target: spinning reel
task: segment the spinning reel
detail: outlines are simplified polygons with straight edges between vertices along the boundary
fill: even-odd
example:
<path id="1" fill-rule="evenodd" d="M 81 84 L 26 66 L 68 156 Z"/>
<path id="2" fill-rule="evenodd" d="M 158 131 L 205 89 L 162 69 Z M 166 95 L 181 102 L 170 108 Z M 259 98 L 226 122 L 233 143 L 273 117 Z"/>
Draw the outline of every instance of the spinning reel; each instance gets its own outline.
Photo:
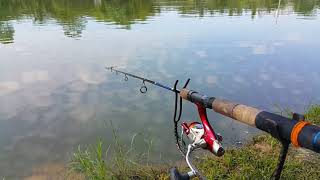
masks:
<path id="1" fill-rule="evenodd" d="M 207 117 L 206 107 L 199 103 L 194 103 L 197 107 L 198 112 L 201 122 L 193 122 L 189 123 L 183 122 L 181 124 L 181 137 L 178 136 L 177 127 L 177 123 L 180 121 L 182 108 L 182 100 L 180 97 L 180 103 L 179 114 L 178 119 L 176 119 L 178 99 L 178 95 L 176 93 L 176 98 L 174 118 L 176 142 L 179 149 L 185 157 L 185 159 L 191 171 L 185 174 L 180 174 L 176 168 L 172 168 L 170 171 L 170 176 L 171 180 L 187 180 L 196 176 L 200 179 L 205 179 L 197 169 L 193 165 L 190 160 L 190 156 L 193 151 L 201 148 L 209 151 L 215 155 L 219 157 L 223 155 L 225 151 L 221 144 L 221 142 L 223 139 L 220 134 L 216 134 L 214 130 L 210 124 Z M 185 136 L 189 139 L 189 144 L 187 145 L 183 138 Z M 189 84 L 189 79 L 185 84 L 184 88 Z M 178 81 L 176 81 L 174 88 L 176 88 Z"/>

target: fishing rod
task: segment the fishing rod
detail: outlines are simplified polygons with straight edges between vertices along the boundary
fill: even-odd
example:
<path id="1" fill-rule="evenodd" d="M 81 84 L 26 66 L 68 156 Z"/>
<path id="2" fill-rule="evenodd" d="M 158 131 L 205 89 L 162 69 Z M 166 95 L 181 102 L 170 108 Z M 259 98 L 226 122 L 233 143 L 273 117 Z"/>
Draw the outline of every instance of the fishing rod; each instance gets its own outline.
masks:
<path id="1" fill-rule="evenodd" d="M 208 150 L 217 156 L 222 156 L 224 153 L 224 149 L 221 144 L 222 136 L 214 131 L 213 127 L 211 126 L 207 117 L 206 109 L 203 105 L 199 103 L 195 103 L 197 107 L 200 119 L 202 123 L 196 122 L 187 123 L 185 122 L 181 123 L 181 135 L 179 135 L 178 130 L 178 124 L 181 118 L 182 110 L 182 97 L 178 98 L 178 97 L 181 92 L 177 87 L 179 81 L 177 79 L 173 87 L 167 86 L 149 79 L 119 70 L 114 67 L 105 67 L 112 72 L 118 73 L 125 75 L 124 80 L 128 82 L 128 76 L 144 81 L 140 89 L 140 93 L 147 93 L 147 88 L 145 82 L 155 85 L 175 93 L 175 104 L 173 120 L 174 126 L 174 133 L 176 144 L 179 150 L 184 157 L 191 171 L 185 174 L 180 174 L 176 168 L 172 168 L 170 171 L 170 176 L 172 180 L 186 180 L 197 176 L 200 180 L 205 179 L 193 164 L 190 160 L 190 156 L 193 151 L 200 148 L 206 149 Z M 183 134 L 187 136 L 191 143 L 187 145 L 183 138 Z M 190 79 L 188 79 L 182 88 L 186 88 L 189 83 Z"/>
<path id="2" fill-rule="evenodd" d="M 109 70 L 124 74 L 126 82 L 128 79 L 127 75 L 144 81 L 141 88 L 145 87 L 144 91 L 139 90 L 142 93 L 146 93 L 145 81 L 176 93 L 175 102 L 174 121 L 175 129 L 174 127 L 176 142 L 178 148 L 186 158 L 186 161 L 191 170 L 191 171 L 186 174 L 180 174 L 176 167 L 170 170 L 171 179 L 188 179 L 197 176 L 201 179 L 204 179 L 198 170 L 194 167 L 189 159 L 189 157 L 192 151 L 200 148 L 208 150 L 217 156 L 221 156 L 224 154 L 224 150 L 221 144 L 223 138 L 220 134 L 216 133 L 210 124 L 207 117 L 206 109 L 211 109 L 218 113 L 253 127 L 257 128 L 270 134 L 275 138 L 279 140 L 282 145 L 278 160 L 278 164 L 271 177 L 271 179 L 280 179 L 281 174 L 285 161 L 288 152 L 288 148 L 290 144 L 296 147 L 301 147 L 309 149 L 320 154 L 320 127 L 305 121 L 304 116 L 296 113 L 293 113 L 292 119 L 283 116 L 238 103 L 214 97 L 207 96 L 186 88 L 190 79 L 187 80 L 187 81 L 181 90 L 177 90 L 178 79 L 175 83 L 173 88 L 145 78 L 121 71 L 112 67 L 108 67 Z M 182 99 L 194 103 L 197 107 L 201 123 L 197 122 L 186 123 L 186 122 L 181 123 L 181 135 L 180 137 L 177 131 L 177 124 L 181 118 L 182 106 Z M 183 138 L 183 135 L 187 136 L 191 143 L 190 142 L 187 146 Z M 177 114 L 178 100 L 178 95 L 180 101 L 179 112 Z M 177 119 L 175 116 L 179 114 Z"/>

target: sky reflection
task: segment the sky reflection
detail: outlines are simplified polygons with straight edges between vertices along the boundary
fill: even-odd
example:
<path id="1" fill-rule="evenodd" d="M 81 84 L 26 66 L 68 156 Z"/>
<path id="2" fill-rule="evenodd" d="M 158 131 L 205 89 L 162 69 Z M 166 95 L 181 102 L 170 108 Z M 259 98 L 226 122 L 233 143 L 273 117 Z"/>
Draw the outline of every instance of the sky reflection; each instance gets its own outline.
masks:
<path id="1" fill-rule="evenodd" d="M 2 16 L 0 27 L 8 29 L 6 33 L 12 33 L 8 39 L 12 43 L 0 43 L 0 175 L 10 177 L 25 176 L 30 173 L 30 168 L 46 163 L 67 161 L 77 144 L 92 144 L 99 136 L 111 142 L 112 136 L 110 120 L 117 128 L 123 141 L 128 144 L 134 134 L 142 134 L 142 142 L 137 142 L 139 151 L 144 152 L 149 138 L 153 140 L 154 161 L 159 161 L 160 154 L 168 160 L 173 160 L 178 157 L 174 144 L 171 119 L 173 104 L 173 94 L 149 85 L 147 94 L 139 94 L 140 82 L 132 79 L 125 83 L 122 77 L 106 71 L 105 66 L 116 65 L 125 70 L 162 82 L 172 84 L 176 79 L 183 80 L 191 78 L 190 88 L 206 94 L 229 99 L 274 111 L 276 104 L 300 112 L 311 103 L 319 103 L 320 78 L 319 67 L 319 42 L 320 23 L 317 12 L 310 10 L 304 12 L 289 6 L 282 7 L 277 23 L 273 12 L 277 4 L 261 5 L 260 11 L 252 19 L 253 9 L 249 10 L 243 7 L 237 7 L 242 10 L 230 17 L 231 10 L 237 12 L 233 6 L 229 8 L 215 4 L 202 4 L 193 9 L 189 2 L 179 6 L 170 1 L 159 4 L 146 4 L 128 17 L 124 16 L 117 20 L 112 14 L 105 17 L 101 14 L 93 16 L 93 11 L 79 11 L 71 7 L 75 14 L 57 16 L 64 10 L 52 17 L 34 20 L 37 16 L 31 14 L 24 18 L 18 13 L 8 19 Z M 224 136 L 224 144 L 230 146 L 254 134 L 255 130 L 209 111 L 209 118 L 218 131 Z M 187 121 L 199 119 L 193 104 L 185 103 L 185 109 L 182 119 Z M 103 2 L 96 1 L 92 7 L 101 7 Z M 126 9 L 124 4 L 110 6 Z M 302 15 L 312 16 L 312 19 L 301 19 Z M 213 14 L 220 9 L 224 9 L 223 13 Z M 202 11 L 212 16 L 200 15 Z"/>

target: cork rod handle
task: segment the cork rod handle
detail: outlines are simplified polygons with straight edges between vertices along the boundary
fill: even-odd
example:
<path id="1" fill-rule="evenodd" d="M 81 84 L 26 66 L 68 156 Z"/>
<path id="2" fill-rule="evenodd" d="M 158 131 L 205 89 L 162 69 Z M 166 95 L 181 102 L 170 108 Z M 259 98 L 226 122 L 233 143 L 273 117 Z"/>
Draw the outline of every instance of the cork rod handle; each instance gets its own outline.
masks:
<path id="1" fill-rule="evenodd" d="M 261 112 L 261 110 L 245 105 L 242 104 L 238 104 L 230 101 L 218 99 L 215 99 L 212 104 L 212 109 L 217 112 L 224 115 L 239 121 L 246 124 L 254 127 L 256 126 L 255 123 L 256 116 Z"/>

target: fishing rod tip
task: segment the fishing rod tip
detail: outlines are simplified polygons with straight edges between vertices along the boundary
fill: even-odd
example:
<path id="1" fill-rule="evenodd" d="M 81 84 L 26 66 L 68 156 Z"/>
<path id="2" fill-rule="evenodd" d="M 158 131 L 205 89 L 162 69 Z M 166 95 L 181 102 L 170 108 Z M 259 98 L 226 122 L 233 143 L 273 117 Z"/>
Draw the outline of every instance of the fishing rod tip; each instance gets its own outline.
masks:
<path id="1" fill-rule="evenodd" d="M 117 66 L 105 66 L 105 69 L 110 70 L 111 70 Z"/>

